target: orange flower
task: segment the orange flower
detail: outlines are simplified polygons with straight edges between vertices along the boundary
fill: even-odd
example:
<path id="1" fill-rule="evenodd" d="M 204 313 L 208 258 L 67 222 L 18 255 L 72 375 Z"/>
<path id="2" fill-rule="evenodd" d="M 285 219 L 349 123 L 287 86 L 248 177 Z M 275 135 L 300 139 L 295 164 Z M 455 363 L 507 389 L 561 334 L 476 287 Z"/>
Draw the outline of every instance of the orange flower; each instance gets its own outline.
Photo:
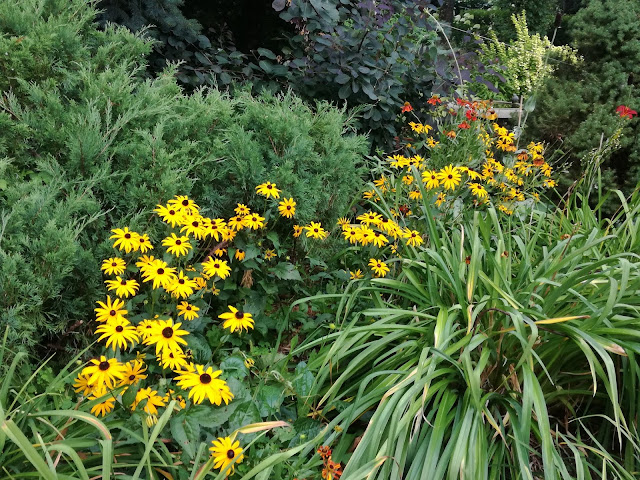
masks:
<path id="1" fill-rule="evenodd" d="M 634 115 L 637 115 L 637 112 L 626 106 L 622 105 L 621 105 L 617 107 L 616 111 L 622 119 L 623 118 L 627 118 L 632 119 Z M 407 105 L 406 102 L 405 105 Z"/>
<path id="2" fill-rule="evenodd" d="M 401 110 L 402 113 L 409 112 L 410 112 L 414 109 L 413 108 L 409 102 L 405 102 L 404 105 Z"/>

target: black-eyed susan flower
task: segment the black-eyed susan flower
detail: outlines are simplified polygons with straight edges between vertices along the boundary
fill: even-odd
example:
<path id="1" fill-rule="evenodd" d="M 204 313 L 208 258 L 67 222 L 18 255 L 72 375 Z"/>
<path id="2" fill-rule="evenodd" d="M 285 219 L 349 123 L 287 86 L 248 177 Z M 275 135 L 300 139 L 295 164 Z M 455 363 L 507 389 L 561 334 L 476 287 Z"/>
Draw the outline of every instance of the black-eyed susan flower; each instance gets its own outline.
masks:
<path id="1" fill-rule="evenodd" d="M 223 324 L 223 328 L 228 328 L 232 333 L 237 330 L 241 332 L 244 328 L 246 330 L 253 329 L 254 321 L 251 314 L 246 312 L 241 311 L 232 306 L 228 306 L 230 311 L 219 315 L 219 319 L 225 320 Z"/>
<path id="2" fill-rule="evenodd" d="M 167 252 L 178 257 L 182 255 L 187 255 L 188 251 L 193 248 L 189 241 L 189 236 L 182 236 L 178 237 L 175 233 L 171 233 L 171 236 L 165 238 L 162 242 L 163 246 L 167 247 Z"/>
<path id="3" fill-rule="evenodd" d="M 152 256 L 142 255 L 135 264 L 135 266 L 139 268 L 141 272 L 144 272 L 144 268 L 145 269 L 153 263 L 156 257 Z"/>
<path id="4" fill-rule="evenodd" d="M 243 362 L 246 368 L 248 369 L 252 368 L 255 364 L 255 362 L 252 358 L 248 357 L 245 357 Z"/>
<path id="5" fill-rule="evenodd" d="M 110 275 L 121 275 L 126 269 L 126 262 L 122 259 L 118 257 L 113 257 L 104 260 L 101 265 L 101 269 L 105 274 Z"/>
<path id="6" fill-rule="evenodd" d="M 403 236 L 406 241 L 407 245 L 412 246 L 417 246 L 423 243 L 423 239 L 421 235 L 418 231 L 414 230 L 407 229 L 404 233 Z"/>
<path id="7" fill-rule="evenodd" d="M 484 198 L 488 196 L 488 193 L 486 189 L 481 184 L 477 183 L 470 183 L 469 182 L 468 187 L 473 195 L 479 198 Z"/>
<path id="8" fill-rule="evenodd" d="M 281 190 L 277 189 L 275 184 L 268 181 L 255 187 L 258 194 L 265 196 L 267 198 L 273 197 L 275 198 L 279 198 Z"/>
<path id="9" fill-rule="evenodd" d="M 422 181 L 424 182 L 426 190 L 431 190 L 440 186 L 440 183 L 437 177 L 437 173 L 432 170 L 425 170 L 422 174 Z"/>
<path id="10" fill-rule="evenodd" d="M 293 228 L 293 237 L 295 238 L 297 238 L 301 235 L 303 231 L 303 227 L 299 225 L 294 225 Z"/>
<path id="11" fill-rule="evenodd" d="M 73 383 L 73 387 L 75 391 L 81 394 L 86 397 L 92 393 L 94 389 L 95 385 L 90 385 L 89 380 L 90 376 L 86 374 L 80 373 Z"/>
<path id="12" fill-rule="evenodd" d="M 209 257 L 205 262 L 202 262 L 203 272 L 211 277 L 216 275 L 223 279 L 227 278 L 230 274 L 231 270 L 226 261 L 218 258 Z"/>
<path id="13" fill-rule="evenodd" d="M 129 230 L 128 227 L 124 227 L 124 229 L 114 229 L 110 230 L 115 234 L 111 236 L 110 235 L 110 239 L 115 239 L 113 246 L 125 251 L 127 253 L 139 249 L 139 244 L 136 238 L 140 235 L 135 232 Z"/>
<path id="14" fill-rule="evenodd" d="M 105 283 L 107 286 L 109 291 L 115 290 L 116 295 L 121 298 L 127 298 L 130 296 L 135 296 L 139 288 L 139 284 L 136 280 L 132 279 L 124 279 L 119 276 L 117 276 L 115 280 L 106 280 Z"/>
<path id="15" fill-rule="evenodd" d="M 169 389 L 163 398 L 163 400 L 167 403 L 172 399 L 176 400 L 178 405 L 180 409 L 184 409 L 186 406 L 186 402 L 182 395 L 176 394 L 175 390 Z"/>
<path id="16" fill-rule="evenodd" d="M 143 276 L 143 282 L 147 282 L 152 281 L 152 285 L 154 289 L 158 288 L 161 286 L 165 288 L 171 283 L 176 276 L 176 268 L 170 267 L 163 260 L 157 259 L 145 267 L 141 267 L 141 271 Z"/>
<path id="17" fill-rule="evenodd" d="M 158 360 L 160 364 L 163 368 L 174 370 L 179 370 L 183 367 L 187 365 L 187 361 L 186 356 L 182 350 L 177 350 L 173 351 L 165 350 L 158 356 Z"/>
<path id="18" fill-rule="evenodd" d="M 319 239 L 324 239 L 328 236 L 328 232 L 323 229 L 320 222 L 311 222 L 310 225 L 303 227 L 306 231 L 306 236 L 310 238 Z"/>
<path id="19" fill-rule="evenodd" d="M 371 268 L 376 277 L 384 277 L 389 272 L 389 268 L 383 261 L 373 258 L 371 258 L 368 264 Z"/>
<path id="20" fill-rule="evenodd" d="M 193 398 L 194 403 L 199 404 L 206 398 L 213 404 L 220 405 L 223 401 L 226 405 L 233 399 L 233 395 L 230 390 L 226 382 L 218 378 L 222 374 L 221 370 L 214 371 L 211 366 L 206 368 L 202 365 L 198 365 L 188 364 L 180 373 L 176 378 L 178 386 L 184 389 L 189 389 L 188 398 Z"/>
<path id="21" fill-rule="evenodd" d="M 143 341 L 147 339 L 152 333 L 153 329 L 157 322 L 157 320 L 143 319 L 137 326 L 137 331 Z"/>
<path id="22" fill-rule="evenodd" d="M 381 222 L 382 218 L 380 214 L 373 212 L 369 211 L 357 217 L 357 220 L 363 225 L 368 225 L 372 224 L 377 225 Z"/>
<path id="23" fill-rule="evenodd" d="M 273 249 L 267 249 L 266 251 L 265 249 L 264 258 L 265 260 L 269 261 L 277 256 L 277 255 Z"/>
<path id="24" fill-rule="evenodd" d="M 92 414 L 96 415 L 104 416 L 108 413 L 112 411 L 115 405 L 115 399 L 112 394 L 108 392 L 106 388 L 102 387 L 101 389 L 96 389 L 91 396 L 88 397 L 89 402 L 103 398 L 100 402 L 95 404 L 90 410 Z"/>
<path id="25" fill-rule="evenodd" d="M 109 388 L 113 388 L 115 382 L 123 377 L 125 368 L 116 358 L 107 359 L 104 355 L 99 358 L 90 360 L 89 365 L 82 370 L 82 374 L 89 376 L 88 385 L 105 385 Z"/>
<path id="26" fill-rule="evenodd" d="M 177 307 L 178 316 L 183 316 L 185 320 L 189 321 L 199 317 L 198 313 L 196 313 L 200 310 L 197 306 L 192 305 L 185 301 L 182 301 Z"/>
<path id="27" fill-rule="evenodd" d="M 287 218 L 291 218 L 295 215 L 295 211 L 296 203 L 292 198 L 284 198 L 279 204 L 278 208 L 280 215 Z"/>
<path id="28" fill-rule="evenodd" d="M 362 279 L 364 276 L 361 270 L 362 269 L 356 269 L 358 270 L 348 272 L 350 273 L 350 280 Z"/>
<path id="29" fill-rule="evenodd" d="M 145 373 L 147 369 L 143 361 L 139 360 L 133 360 L 124 364 L 125 369 L 123 373 L 123 376 L 118 386 L 124 386 L 135 385 L 141 380 L 142 380 L 148 377 Z"/>
<path id="30" fill-rule="evenodd" d="M 244 204 L 238 203 L 236 207 L 235 206 L 234 211 L 237 215 L 242 217 L 247 215 L 251 213 L 251 211 L 249 207 Z"/>
<path id="31" fill-rule="evenodd" d="M 105 322 L 111 319 L 125 318 L 123 317 L 129 312 L 124 309 L 124 302 L 117 298 L 112 302 L 110 296 L 107 296 L 107 300 L 105 304 L 105 302 L 97 301 L 96 303 L 101 306 L 95 309 L 96 317 L 96 321 L 101 322 Z"/>
<path id="32" fill-rule="evenodd" d="M 386 236 L 385 237 L 382 233 L 375 231 L 374 230 L 373 235 L 371 242 L 372 243 L 379 248 L 381 248 L 389 242 L 389 241 Z"/>
<path id="33" fill-rule="evenodd" d="M 260 228 L 264 227 L 264 217 L 262 217 L 256 213 L 251 213 L 243 218 L 243 225 L 250 229 L 256 230 Z"/>
<path id="34" fill-rule="evenodd" d="M 169 206 L 172 206 L 181 210 L 198 211 L 199 207 L 194 201 L 190 199 L 185 195 L 176 195 L 175 197 L 167 202 Z"/>
<path id="35" fill-rule="evenodd" d="M 237 235 L 237 231 L 230 228 L 226 228 L 222 230 L 222 240 L 227 242 L 231 242 L 235 237 Z"/>
<path id="36" fill-rule="evenodd" d="M 244 222 L 243 224 L 244 216 L 242 216 L 238 215 L 230 218 L 227 223 L 228 228 L 234 231 L 238 231 L 244 228 Z"/>
<path id="37" fill-rule="evenodd" d="M 237 248 L 234 254 L 234 258 L 239 261 L 243 261 L 246 255 L 246 253 L 243 249 Z"/>
<path id="38" fill-rule="evenodd" d="M 227 225 L 225 220 L 220 218 L 216 218 L 210 220 L 207 224 L 206 229 L 207 227 L 207 234 L 212 236 L 217 242 L 223 233 Z"/>
<path id="39" fill-rule="evenodd" d="M 138 244 L 137 248 L 135 248 L 136 252 L 138 249 L 141 253 L 145 253 L 149 250 L 153 250 L 153 246 L 150 241 L 148 234 L 139 234 L 136 238 L 136 240 Z"/>
<path id="40" fill-rule="evenodd" d="M 344 230 L 346 226 L 347 226 L 351 223 L 349 221 L 346 217 L 340 217 L 336 222 L 338 226 L 339 226 Z"/>
<path id="41" fill-rule="evenodd" d="M 225 470 L 230 465 L 232 465 L 230 469 L 226 471 L 227 475 L 232 475 L 234 472 L 235 465 L 243 461 L 244 456 L 238 440 L 233 441 L 230 437 L 218 437 L 218 439 L 212 441 L 213 446 L 209 448 L 214 459 L 214 468 L 218 469 L 221 471 Z"/>
<path id="42" fill-rule="evenodd" d="M 129 321 L 123 318 L 118 318 L 120 319 L 109 320 L 105 323 L 100 325 L 95 332 L 97 334 L 103 334 L 97 339 L 100 341 L 106 339 L 106 348 L 112 347 L 114 351 L 120 348 L 127 349 L 129 342 L 132 346 L 138 342 L 139 336 L 136 327 L 131 325 Z"/>
<path id="43" fill-rule="evenodd" d="M 192 279 L 185 275 L 181 270 L 176 277 L 166 286 L 166 290 L 171 293 L 172 296 L 176 298 L 186 298 L 193 294 L 197 287 L 197 283 Z"/>
<path id="44" fill-rule="evenodd" d="M 188 343 L 181 337 L 189 334 L 189 332 L 185 330 L 180 330 L 181 323 L 174 323 L 172 319 L 166 320 L 157 320 L 153 326 L 150 333 L 144 341 L 145 345 L 156 345 L 156 355 L 160 352 L 166 350 L 172 351 L 181 350 L 180 344 L 186 345 Z"/>
<path id="45" fill-rule="evenodd" d="M 203 239 L 207 234 L 207 229 L 205 219 L 198 214 L 185 217 L 184 221 L 184 225 L 180 230 L 181 234 L 183 232 L 196 238 L 197 239 Z"/>
<path id="46" fill-rule="evenodd" d="M 150 415 L 158 415 L 158 408 L 167 405 L 161 396 L 157 395 L 157 391 L 151 389 L 151 387 L 141 389 L 137 392 L 135 400 L 131 406 L 131 410 L 135 411 L 138 406 L 142 406 L 145 412 Z"/>
<path id="47" fill-rule="evenodd" d="M 439 181 L 445 189 L 452 190 L 460 183 L 461 179 L 461 175 L 459 169 L 456 167 L 454 167 L 450 164 L 442 169 L 437 173 L 437 177 Z"/>
<path id="48" fill-rule="evenodd" d="M 364 247 L 369 244 L 373 241 L 374 231 L 366 226 L 363 226 L 356 229 L 356 237 L 357 241 L 361 243 Z"/>
<path id="49" fill-rule="evenodd" d="M 442 205 L 446 200 L 446 195 L 444 192 L 440 192 L 437 196 L 435 202 L 435 203 L 438 207 Z"/>
<path id="50" fill-rule="evenodd" d="M 157 208 L 153 210 L 159 215 L 164 222 L 174 227 L 182 222 L 182 218 L 184 215 L 181 210 L 171 206 L 167 207 L 161 205 L 157 205 Z"/>
<path id="51" fill-rule="evenodd" d="M 357 242 L 357 229 L 354 228 L 349 226 L 344 229 L 342 233 L 345 238 L 345 240 L 347 240 L 352 244 L 356 244 Z"/>

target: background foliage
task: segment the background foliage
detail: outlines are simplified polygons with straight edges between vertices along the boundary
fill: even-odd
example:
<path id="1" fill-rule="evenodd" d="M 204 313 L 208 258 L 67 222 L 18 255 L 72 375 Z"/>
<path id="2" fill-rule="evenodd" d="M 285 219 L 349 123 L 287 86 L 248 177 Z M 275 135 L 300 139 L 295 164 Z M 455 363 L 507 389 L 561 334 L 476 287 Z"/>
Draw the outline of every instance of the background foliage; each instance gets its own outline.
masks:
<path id="1" fill-rule="evenodd" d="M 3 134 L 0 140 L 0 209 L 3 218 L 0 239 L 0 284 L 4 285 L 0 302 L 8 322 L 14 327 L 11 334 L 18 342 L 32 344 L 88 317 L 100 282 L 98 262 L 112 252 L 105 240 L 113 226 L 143 227 L 153 206 L 178 194 L 194 195 L 211 215 L 230 216 L 235 203 L 255 200 L 254 186 L 268 178 L 299 199 L 299 222 L 314 220 L 331 223 L 346 209 L 359 186 L 359 167 L 366 145 L 364 137 L 351 134 L 352 120 L 342 111 L 320 102 L 313 110 L 292 94 L 252 96 L 240 91 L 233 98 L 216 90 L 202 89 L 187 97 L 174 80 L 175 69 L 167 70 L 154 80 L 142 78 L 150 43 L 118 26 L 99 31 L 93 22 L 95 11 L 82 0 L 35 2 L 3 2 L 0 6 L 0 63 L 2 95 L 0 99 L 0 124 Z"/>

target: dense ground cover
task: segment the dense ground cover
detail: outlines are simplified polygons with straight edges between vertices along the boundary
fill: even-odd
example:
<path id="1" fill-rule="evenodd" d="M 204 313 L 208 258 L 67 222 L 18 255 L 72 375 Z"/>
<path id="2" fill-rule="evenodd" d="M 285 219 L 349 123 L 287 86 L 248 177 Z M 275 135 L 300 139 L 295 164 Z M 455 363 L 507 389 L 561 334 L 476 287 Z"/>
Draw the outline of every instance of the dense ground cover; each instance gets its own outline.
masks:
<path id="1" fill-rule="evenodd" d="M 150 80 L 144 74 L 151 43 L 121 28 L 95 25 L 96 11 L 84 1 L 15 1 L 0 4 L 0 113 L 0 300 L 3 336 L 0 351 L 0 478 L 317 479 L 637 478 L 640 458 L 637 428 L 640 283 L 639 195 L 610 190 L 602 178 L 602 167 L 638 122 L 632 108 L 622 105 L 602 113 L 612 132 L 588 155 L 565 197 L 548 200 L 559 178 L 548 145 L 526 139 L 522 123 L 499 122 L 492 103 L 467 97 L 464 86 L 451 97 L 423 92 L 421 99 L 397 105 L 394 150 L 366 158 L 366 138 L 354 132 L 354 114 L 322 102 L 310 106 L 291 93 L 278 96 L 203 89 L 187 94 L 176 82 L 174 66 Z M 533 37 L 521 30 L 515 44 L 527 44 Z M 533 63 L 516 74 L 534 75 Z"/>

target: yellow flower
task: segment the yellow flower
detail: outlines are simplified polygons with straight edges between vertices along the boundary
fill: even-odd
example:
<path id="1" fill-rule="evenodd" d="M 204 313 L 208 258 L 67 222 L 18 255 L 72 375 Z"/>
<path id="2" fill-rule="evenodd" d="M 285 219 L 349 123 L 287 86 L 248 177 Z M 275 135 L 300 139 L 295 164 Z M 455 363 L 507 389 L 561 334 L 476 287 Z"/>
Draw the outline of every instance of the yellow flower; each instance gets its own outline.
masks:
<path id="1" fill-rule="evenodd" d="M 422 180 L 425 184 L 425 189 L 430 190 L 439 187 L 440 183 L 437 177 L 437 173 L 431 170 L 427 170 L 422 173 Z"/>
<path id="2" fill-rule="evenodd" d="M 224 401 L 226 405 L 233 399 L 233 395 L 230 390 L 226 382 L 218 378 L 222 374 L 222 370 L 213 371 L 212 366 L 205 369 L 203 365 L 198 365 L 188 364 L 175 379 L 179 387 L 185 389 L 190 389 L 188 398 L 193 398 L 194 403 L 199 404 L 206 398 L 213 404 L 219 405 Z"/>
<path id="3" fill-rule="evenodd" d="M 156 320 L 145 319 L 137 325 L 137 330 L 140 336 L 142 337 L 143 341 L 147 339 L 152 333 L 154 328 L 157 323 Z"/>
<path id="4" fill-rule="evenodd" d="M 189 241 L 189 236 L 184 236 L 178 237 L 175 233 L 171 233 L 171 236 L 165 238 L 162 242 L 163 246 L 167 247 L 167 252 L 178 257 L 182 255 L 186 255 L 192 247 Z"/>
<path id="5" fill-rule="evenodd" d="M 294 230 L 293 236 L 294 238 L 298 238 L 302 233 L 304 228 L 299 225 L 294 225 L 293 228 L 293 232 Z"/>
<path id="6" fill-rule="evenodd" d="M 243 261 L 246 255 L 246 253 L 243 249 L 237 248 L 233 257 L 239 261 Z"/>
<path id="7" fill-rule="evenodd" d="M 231 464 L 231 469 L 225 470 L 228 476 L 233 475 L 235 466 L 236 464 L 241 463 L 244 457 L 243 450 L 239 445 L 239 441 L 232 441 L 232 439 L 228 437 L 218 437 L 217 440 L 212 441 L 213 446 L 209 449 L 212 453 L 214 460 L 214 468 L 219 469 L 221 472 Z"/>
<path id="8" fill-rule="evenodd" d="M 469 183 L 468 187 L 473 195 L 479 198 L 484 198 L 488 196 L 488 192 L 487 191 L 481 184 L 477 183 Z"/>
<path id="9" fill-rule="evenodd" d="M 415 230 L 411 230 L 407 229 L 403 236 L 406 240 L 407 245 L 412 246 L 417 246 L 423 243 L 423 241 L 422 237 L 419 232 Z"/>
<path id="10" fill-rule="evenodd" d="M 139 248 L 139 244 L 137 241 L 138 233 L 129 230 L 128 227 L 124 227 L 124 229 L 114 229 L 110 230 L 115 234 L 109 237 L 115 240 L 113 247 L 117 247 L 121 250 L 123 250 L 127 253 L 137 250 Z"/>
<path id="11" fill-rule="evenodd" d="M 88 401 L 98 400 L 102 397 L 105 397 L 102 401 L 94 405 L 91 409 L 91 413 L 97 416 L 99 414 L 103 416 L 112 411 L 115 405 L 115 399 L 111 393 L 107 392 L 107 388 L 102 387 L 101 389 L 96 389 L 93 395 L 88 397 Z M 104 396 L 108 394 L 110 396 Z"/>
<path id="12" fill-rule="evenodd" d="M 170 206 L 166 207 L 161 205 L 157 205 L 157 208 L 153 210 L 161 217 L 164 222 L 169 224 L 174 227 L 182 222 L 182 218 L 184 215 L 180 210 Z"/>
<path id="13" fill-rule="evenodd" d="M 135 296 L 139 288 L 139 284 L 136 280 L 130 279 L 123 279 L 118 275 L 115 280 L 106 280 L 105 283 L 107 286 L 109 291 L 115 290 L 118 297 L 123 298 L 121 297 L 127 298 L 130 296 Z"/>
<path id="14" fill-rule="evenodd" d="M 95 334 L 103 334 L 98 338 L 98 342 L 107 338 L 106 345 L 107 348 L 112 347 L 114 351 L 120 348 L 127 348 L 130 342 L 132 347 L 139 340 L 136 328 L 127 320 L 123 318 L 109 320 L 97 328 Z"/>
<path id="15" fill-rule="evenodd" d="M 348 272 L 350 273 L 350 280 L 362 279 L 364 276 L 361 270 L 362 269 L 356 269 L 358 270 Z"/>
<path id="16" fill-rule="evenodd" d="M 292 198 L 284 198 L 279 204 L 278 208 L 281 215 L 287 218 L 291 218 L 295 215 L 295 211 L 296 203 Z"/>
<path id="17" fill-rule="evenodd" d="M 94 386 L 88 384 L 90 376 L 80 373 L 76 379 L 73 385 L 75 391 L 82 394 L 85 397 L 92 393 L 94 389 Z"/>
<path id="18" fill-rule="evenodd" d="M 118 386 L 133 385 L 137 384 L 141 380 L 148 377 L 143 373 L 146 371 L 146 367 L 144 363 L 140 360 L 133 360 L 128 362 L 124 364 L 125 369 L 123 373 L 123 376 Z"/>
<path id="19" fill-rule="evenodd" d="M 176 268 L 169 267 L 167 263 L 159 259 L 154 261 L 150 264 L 141 268 L 143 278 L 143 282 L 152 281 L 152 286 L 155 290 L 160 287 L 166 288 L 176 277 Z"/>
<path id="20" fill-rule="evenodd" d="M 461 175 L 458 168 L 454 167 L 450 164 L 439 171 L 437 175 L 438 180 L 439 180 L 444 188 L 452 190 L 460 183 L 461 179 Z"/>
<path id="21" fill-rule="evenodd" d="M 244 217 L 239 215 L 238 216 L 232 217 L 230 218 L 228 222 L 228 226 L 231 230 L 236 231 L 238 231 L 244 228 L 244 224 L 243 221 Z"/>
<path id="22" fill-rule="evenodd" d="M 192 216 L 185 217 L 184 225 L 179 232 L 186 232 L 187 235 L 191 235 L 198 239 L 203 239 L 207 234 L 207 230 L 206 223 L 203 217 L 196 215 Z"/>
<path id="23" fill-rule="evenodd" d="M 96 301 L 100 307 L 93 310 L 96 312 L 96 321 L 101 322 L 105 322 L 111 319 L 118 319 L 123 318 L 129 312 L 126 310 L 124 310 L 124 302 L 117 297 L 113 303 L 108 295 L 106 303 L 100 301 Z"/>
<path id="24" fill-rule="evenodd" d="M 189 321 L 199 317 L 198 313 L 196 313 L 200 310 L 197 306 L 192 305 L 185 301 L 184 301 L 177 305 L 178 316 L 182 316 Z"/>
<path id="25" fill-rule="evenodd" d="M 211 235 L 217 242 L 219 240 L 221 233 L 222 235 L 226 228 L 226 222 L 220 218 L 214 219 L 207 219 L 206 226 L 207 234 Z"/>
<path id="26" fill-rule="evenodd" d="M 244 217 L 243 222 L 244 226 L 254 230 L 264 227 L 264 218 L 259 215 L 255 213 L 253 213 Z"/>
<path id="27" fill-rule="evenodd" d="M 422 124 L 413 122 L 409 122 L 409 125 L 413 131 L 417 133 L 421 133 L 424 131 L 424 127 Z"/>
<path id="28" fill-rule="evenodd" d="M 236 208 L 234 210 L 235 214 L 239 216 L 245 216 L 249 214 L 251 209 L 244 204 L 238 203 Z"/>
<path id="29" fill-rule="evenodd" d="M 342 233 L 346 239 L 344 240 L 348 240 L 351 244 L 356 244 L 357 242 L 357 231 L 358 229 L 353 228 L 349 226 L 349 227 L 345 228 Z"/>
<path id="30" fill-rule="evenodd" d="M 363 226 L 356 229 L 356 238 L 358 242 L 360 242 L 363 246 L 367 245 L 373 241 L 374 231 L 366 226 Z"/>
<path id="31" fill-rule="evenodd" d="M 439 142 L 435 141 L 435 139 L 431 136 L 427 138 L 427 145 L 429 148 L 433 148 L 439 144 Z"/>
<path id="32" fill-rule="evenodd" d="M 172 296 L 176 298 L 186 298 L 193 294 L 197 288 L 197 284 L 195 280 L 191 279 L 187 276 L 186 276 L 181 270 L 176 278 L 175 278 L 167 285 L 166 290 L 171 293 Z"/>
<path id="33" fill-rule="evenodd" d="M 306 236 L 311 238 L 318 239 L 324 239 L 328 236 L 328 232 L 323 229 L 320 222 L 311 222 L 310 225 L 303 227 L 306 231 Z"/>
<path id="34" fill-rule="evenodd" d="M 163 368 L 167 368 L 173 370 L 179 370 L 183 367 L 187 365 L 186 356 L 182 350 L 178 350 L 172 351 L 168 350 L 164 350 L 158 357 L 158 361 Z"/>
<path id="35" fill-rule="evenodd" d="M 212 277 L 218 275 L 221 279 L 225 279 L 230 275 L 231 269 L 228 265 L 226 261 L 216 258 L 208 257 L 207 261 L 203 262 L 202 265 L 204 273 Z"/>
<path id="36" fill-rule="evenodd" d="M 184 195 L 181 196 L 177 195 L 174 199 L 167 201 L 168 205 L 177 209 L 190 212 L 194 212 L 198 210 L 199 206 L 195 202 Z"/>
<path id="37" fill-rule="evenodd" d="M 546 179 L 543 181 L 543 185 L 548 188 L 552 188 L 552 187 L 556 186 L 556 182 L 554 180 L 550 179 Z"/>
<path id="38" fill-rule="evenodd" d="M 136 239 L 138 243 L 137 249 L 136 247 L 135 250 L 139 250 L 143 253 L 145 253 L 149 250 L 153 249 L 153 247 L 147 234 L 137 235 Z"/>
<path id="39" fill-rule="evenodd" d="M 377 225 L 381 222 L 382 218 L 383 217 L 379 214 L 374 212 L 369 211 L 357 217 L 357 220 L 361 222 L 361 224 L 365 225 L 369 225 L 372 224 Z"/>
<path id="40" fill-rule="evenodd" d="M 113 257 L 104 260 L 102 264 L 101 269 L 103 271 L 108 275 L 121 275 L 126 269 L 126 262 L 122 259 L 117 257 Z"/>
<path id="41" fill-rule="evenodd" d="M 252 358 L 246 357 L 244 360 L 244 364 L 247 369 L 248 369 L 252 368 L 255 364 L 255 362 Z"/>
<path id="42" fill-rule="evenodd" d="M 271 259 L 276 257 L 277 255 L 273 249 L 267 249 L 264 254 L 264 259 L 268 261 L 272 260 Z"/>
<path id="43" fill-rule="evenodd" d="M 340 217 L 337 221 L 337 225 L 341 227 L 344 230 L 345 227 L 349 225 L 349 220 L 345 217 Z"/>
<path id="44" fill-rule="evenodd" d="M 153 390 L 150 387 L 141 389 L 137 392 L 135 400 L 131 406 L 131 410 L 134 411 L 142 402 L 144 405 L 143 410 L 150 415 L 157 415 L 158 411 L 157 408 L 167 405 L 161 396 L 157 395 L 157 391 Z"/>
<path id="45" fill-rule="evenodd" d="M 376 258 L 371 258 L 369 264 L 376 277 L 384 277 L 389 272 L 389 268 L 383 261 L 375 259 Z"/>
<path id="46" fill-rule="evenodd" d="M 82 374 L 89 377 L 87 384 L 100 386 L 105 385 L 109 388 L 113 388 L 115 381 L 120 379 L 123 377 L 125 368 L 116 358 L 107 359 L 104 355 L 99 358 L 90 360 L 90 365 L 86 367 L 82 370 Z"/>
<path id="47" fill-rule="evenodd" d="M 254 328 L 254 321 L 251 314 L 239 310 L 232 306 L 228 306 L 230 311 L 219 315 L 219 319 L 225 320 L 223 324 L 223 328 L 229 328 L 232 334 L 237 330 L 241 332 L 243 329 L 248 330 Z"/>
<path id="48" fill-rule="evenodd" d="M 275 184 L 268 181 L 267 182 L 259 185 L 256 188 L 257 193 L 266 197 L 267 198 L 272 197 L 279 198 L 281 190 L 277 189 Z"/>
<path id="49" fill-rule="evenodd" d="M 438 207 L 442 205 L 445 201 L 446 199 L 446 195 L 444 192 L 440 192 L 437 196 L 435 202 Z"/>
<path id="50" fill-rule="evenodd" d="M 374 230 L 373 237 L 371 241 L 371 242 L 379 248 L 381 248 L 389 242 L 387 238 L 382 234 L 379 232 L 375 232 Z"/>
<path id="51" fill-rule="evenodd" d="M 179 344 L 187 345 L 187 342 L 181 337 L 189 334 L 189 332 L 184 330 L 180 330 L 181 323 L 174 324 L 172 319 L 167 320 L 159 320 L 152 326 L 151 333 L 143 342 L 148 345 L 156 345 L 156 354 L 162 351 L 170 351 L 181 350 Z"/>

